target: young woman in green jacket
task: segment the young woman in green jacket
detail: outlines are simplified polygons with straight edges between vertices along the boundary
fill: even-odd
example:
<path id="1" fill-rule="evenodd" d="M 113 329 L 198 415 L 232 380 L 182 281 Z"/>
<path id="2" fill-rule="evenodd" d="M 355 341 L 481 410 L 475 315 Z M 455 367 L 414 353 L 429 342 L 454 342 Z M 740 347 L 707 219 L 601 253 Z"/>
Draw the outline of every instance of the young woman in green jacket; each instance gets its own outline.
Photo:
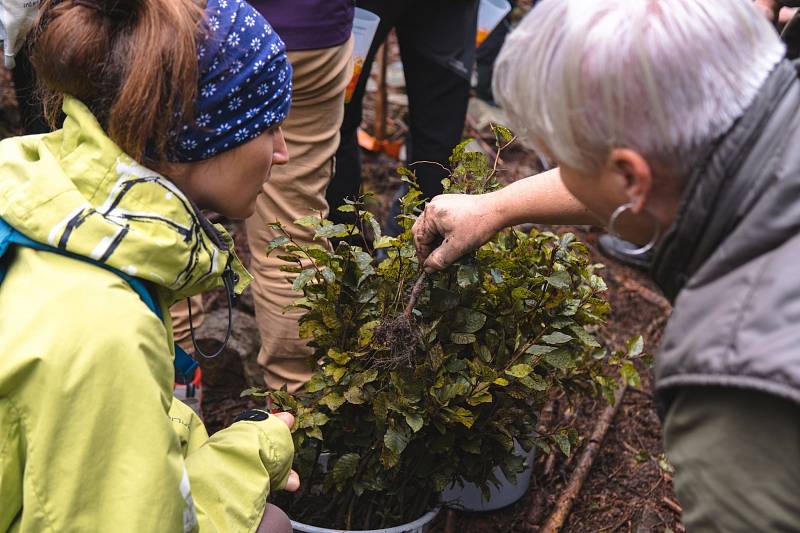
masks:
<path id="1" fill-rule="evenodd" d="M 265 503 L 271 491 L 298 488 L 299 480 L 292 470 L 291 416 L 257 413 L 210 437 L 190 410 L 172 398 L 174 349 L 167 308 L 175 302 L 227 282 L 230 292 L 241 292 L 251 279 L 234 254 L 230 236 L 204 219 L 200 210 L 207 208 L 238 219 L 252 214 L 256 198 L 272 166 L 289 162 L 280 126 L 289 109 L 291 74 L 282 43 L 262 16 L 241 0 L 210 0 L 204 8 L 190 0 L 43 0 L 29 51 L 44 93 L 45 106 L 57 130 L 50 134 L 7 139 L 0 143 L 0 223 L 50 250 L 18 245 L 3 254 L 0 309 L 0 530 L 21 533 L 49 531 L 212 532 L 271 530 L 267 523 L 281 512 Z M 97 262 L 150 285 L 166 322 L 149 309 L 129 282 Z M 285 522 L 271 531 L 286 531 L 290 526 Z"/>

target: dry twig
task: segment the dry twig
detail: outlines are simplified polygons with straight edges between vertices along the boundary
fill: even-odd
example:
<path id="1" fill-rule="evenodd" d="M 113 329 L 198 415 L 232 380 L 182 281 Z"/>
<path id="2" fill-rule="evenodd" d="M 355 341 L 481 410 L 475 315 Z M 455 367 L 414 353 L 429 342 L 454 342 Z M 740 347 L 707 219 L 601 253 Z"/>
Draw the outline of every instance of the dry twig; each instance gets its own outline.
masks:
<path id="1" fill-rule="evenodd" d="M 671 499 L 666 496 L 664 496 L 661 501 L 669 508 L 677 514 L 682 516 L 683 511 L 682 507 L 678 503 Z"/>
<path id="2" fill-rule="evenodd" d="M 577 465 L 574 470 L 568 484 L 556 503 L 555 509 L 541 530 L 544 533 L 555 533 L 561 530 L 582 487 L 598 451 L 624 396 L 627 386 L 623 385 L 616 393 L 614 404 L 606 408 L 601 415 L 591 434 L 589 441 L 583 451 Z"/>

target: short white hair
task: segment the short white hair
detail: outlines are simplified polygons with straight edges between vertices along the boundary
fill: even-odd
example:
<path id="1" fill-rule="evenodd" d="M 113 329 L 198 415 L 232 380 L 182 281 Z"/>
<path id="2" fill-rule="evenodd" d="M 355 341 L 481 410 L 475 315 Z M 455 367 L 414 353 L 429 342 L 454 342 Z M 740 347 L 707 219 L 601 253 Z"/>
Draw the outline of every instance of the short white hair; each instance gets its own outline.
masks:
<path id="1" fill-rule="evenodd" d="M 632 148 L 653 162 L 678 163 L 679 172 L 686 172 L 692 155 L 729 129 L 752 101 L 769 74 L 785 53 L 785 47 L 771 25 L 754 7 L 751 0 L 542 0 L 509 36 L 496 62 L 494 85 L 495 96 L 508 113 L 512 128 L 551 158 L 580 171 L 591 172 L 601 168 L 612 148 Z"/>

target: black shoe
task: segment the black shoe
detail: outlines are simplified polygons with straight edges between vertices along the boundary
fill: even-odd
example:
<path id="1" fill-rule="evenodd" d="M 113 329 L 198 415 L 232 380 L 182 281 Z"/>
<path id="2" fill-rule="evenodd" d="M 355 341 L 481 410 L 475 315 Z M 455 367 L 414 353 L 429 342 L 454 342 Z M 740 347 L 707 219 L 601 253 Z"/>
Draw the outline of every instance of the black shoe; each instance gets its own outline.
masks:
<path id="1" fill-rule="evenodd" d="M 653 259 L 653 251 L 651 250 L 642 254 L 633 254 L 629 252 L 641 247 L 639 245 L 629 242 L 610 234 L 603 234 L 598 239 L 598 247 L 603 254 L 618 261 L 623 264 L 646 271 L 650 269 Z"/>

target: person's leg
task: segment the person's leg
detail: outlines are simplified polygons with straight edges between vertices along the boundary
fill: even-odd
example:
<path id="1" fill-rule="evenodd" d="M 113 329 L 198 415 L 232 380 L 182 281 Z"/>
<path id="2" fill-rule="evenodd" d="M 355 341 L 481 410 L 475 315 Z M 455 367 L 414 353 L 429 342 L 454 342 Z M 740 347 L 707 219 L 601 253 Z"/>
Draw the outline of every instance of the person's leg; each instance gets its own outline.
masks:
<path id="1" fill-rule="evenodd" d="M 356 197 L 360 194 L 362 181 L 360 151 L 357 139 L 357 130 L 362 120 L 362 103 L 373 62 L 378 49 L 394 25 L 398 16 L 402 11 L 402 6 L 408 2 L 404 0 L 394 0 L 390 3 L 383 0 L 358 0 L 357 6 L 372 12 L 379 16 L 381 20 L 369 52 L 365 60 L 361 76 L 350 101 L 345 106 L 341 130 L 341 140 L 335 156 L 335 172 L 326 192 L 326 198 L 331 210 L 329 218 L 338 223 L 352 223 L 352 217 L 344 213 L 337 212 L 336 208 L 344 204 L 344 199 Z"/>
<path id="2" fill-rule="evenodd" d="M 191 354 L 194 352 L 194 348 L 191 336 L 191 331 L 189 317 L 189 309 L 187 300 L 182 300 L 170 307 L 170 312 L 172 323 L 174 342 L 180 345 L 187 353 Z M 205 313 L 202 293 L 191 298 L 192 308 L 192 322 L 191 326 L 197 331 L 201 326 L 205 318 Z"/>
<path id="3" fill-rule="evenodd" d="M 283 510 L 272 504 L 267 504 L 262 520 L 255 533 L 292 533 L 293 529 L 289 518 Z"/>
<path id="4" fill-rule="evenodd" d="M 470 91 L 470 85 L 468 80 L 429 58 L 412 45 L 416 30 L 412 21 L 398 25 L 397 30 L 409 101 L 409 121 L 410 137 L 409 164 L 426 160 L 437 164 L 423 163 L 415 164 L 413 168 L 424 196 L 430 199 L 442 192 L 441 180 L 448 174 L 440 165 L 449 166 L 449 158 L 453 149 L 462 139 Z"/>
<path id="5" fill-rule="evenodd" d="M 255 214 L 246 221 L 248 240 L 252 255 L 250 269 L 255 278 L 252 286 L 257 320 L 262 344 L 258 360 L 265 372 L 265 382 L 269 388 L 278 389 L 286 383 L 292 393 L 300 388 L 312 375 L 311 350 L 307 345 L 308 340 L 298 338 L 299 312 L 283 312 L 285 306 L 291 304 L 301 296 L 292 290 L 287 274 L 279 270 L 285 263 L 272 254 L 267 257 L 267 244 L 280 234 L 267 226 L 270 222 L 280 221 L 298 243 L 309 244 L 313 242 L 313 230 L 294 225 L 293 221 L 316 211 L 327 212 L 325 192 L 332 175 L 334 154 L 339 144 L 339 129 L 342 121 L 344 92 L 350 74 L 351 42 L 339 46 L 321 50 L 290 52 L 289 58 L 294 68 L 293 80 L 294 91 L 291 111 L 282 128 L 290 154 L 290 162 L 287 166 L 273 168 L 271 179 L 265 183 L 257 201 Z"/>
<path id="6" fill-rule="evenodd" d="M 680 391 L 668 412 L 664 427 L 666 453 L 675 468 L 675 484 L 677 496 L 684 510 L 683 520 L 689 532 L 749 532 L 800 531 L 800 405 L 765 393 L 730 388 L 692 387 Z"/>

